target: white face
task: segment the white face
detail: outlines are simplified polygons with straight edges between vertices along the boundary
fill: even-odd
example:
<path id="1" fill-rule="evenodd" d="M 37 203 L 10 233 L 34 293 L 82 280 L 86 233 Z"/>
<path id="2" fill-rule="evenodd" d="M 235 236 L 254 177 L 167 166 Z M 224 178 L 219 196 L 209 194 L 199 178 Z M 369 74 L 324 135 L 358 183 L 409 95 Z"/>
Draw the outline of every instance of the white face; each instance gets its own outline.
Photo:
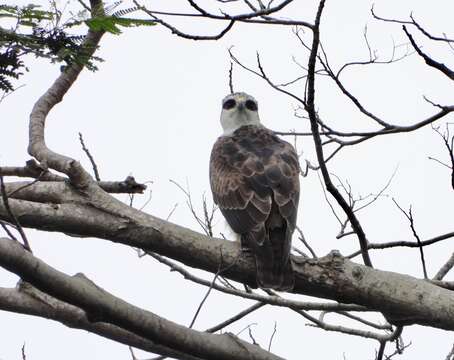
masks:
<path id="1" fill-rule="evenodd" d="M 224 131 L 222 135 L 229 135 L 239 128 L 246 125 L 260 125 L 260 121 L 258 113 L 258 105 L 256 100 L 251 96 L 245 93 L 234 93 L 224 98 L 222 103 L 221 122 Z"/>

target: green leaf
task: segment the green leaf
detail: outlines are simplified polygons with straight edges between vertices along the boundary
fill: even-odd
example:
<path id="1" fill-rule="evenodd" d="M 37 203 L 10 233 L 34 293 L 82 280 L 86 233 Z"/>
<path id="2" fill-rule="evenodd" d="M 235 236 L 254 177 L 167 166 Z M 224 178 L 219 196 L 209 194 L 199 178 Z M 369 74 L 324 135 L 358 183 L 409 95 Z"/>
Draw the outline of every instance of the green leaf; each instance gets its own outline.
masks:
<path id="1" fill-rule="evenodd" d="M 121 31 L 118 26 L 126 27 L 141 26 L 153 26 L 157 24 L 150 20 L 127 18 L 120 18 L 113 16 L 101 16 L 103 17 L 98 17 L 87 20 L 85 22 L 90 29 L 94 31 L 105 31 L 117 35 L 121 33 Z"/>
<path id="2" fill-rule="evenodd" d="M 90 29 L 94 31 L 104 31 L 117 35 L 121 33 L 121 31 L 119 28 L 115 26 L 115 19 L 109 16 L 101 16 L 103 17 L 98 17 L 87 20 L 85 22 Z"/>

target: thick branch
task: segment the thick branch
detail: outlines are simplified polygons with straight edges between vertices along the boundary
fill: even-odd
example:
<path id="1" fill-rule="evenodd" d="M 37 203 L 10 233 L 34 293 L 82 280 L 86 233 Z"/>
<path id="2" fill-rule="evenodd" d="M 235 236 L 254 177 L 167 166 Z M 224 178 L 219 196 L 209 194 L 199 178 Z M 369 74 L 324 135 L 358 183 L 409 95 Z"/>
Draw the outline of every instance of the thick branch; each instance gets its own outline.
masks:
<path id="1" fill-rule="evenodd" d="M 99 322 L 93 322 L 88 319 L 85 312 L 79 308 L 51 297 L 41 292 L 27 283 L 21 283 L 21 287 L 12 289 L 6 288 L 0 288 L 0 310 L 36 316 L 57 321 L 69 327 L 85 330 L 124 344 L 146 351 L 152 352 L 187 360 L 200 360 L 200 358 L 177 352 L 148 340 L 110 324 Z"/>
<path id="2" fill-rule="evenodd" d="M 172 258 L 189 266 L 215 273 L 221 268 L 225 268 L 223 276 L 233 280 L 255 286 L 255 265 L 250 258 L 242 257 L 237 243 L 205 236 L 190 230 L 142 213 L 134 219 L 106 212 L 89 205 L 73 203 L 55 205 L 43 204 L 22 200 L 10 199 L 10 206 L 23 226 L 48 231 L 57 231 L 84 237 L 96 237 L 157 253 Z M 355 303 L 387 314 L 395 324 L 418 324 L 454 330 L 454 311 L 451 305 L 454 297 L 452 292 L 429 283 L 406 275 L 376 270 L 355 263 L 335 254 L 323 258 L 309 259 L 293 257 L 296 278 L 294 292 L 333 300 L 344 303 Z M 0 205 L 0 219 L 9 220 L 7 211 Z"/>
<path id="3" fill-rule="evenodd" d="M 48 203 L 59 203 L 71 201 L 75 201 L 86 202 L 81 195 L 74 192 L 74 191 L 68 183 L 62 181 L 56 182 L 49 181 L 43 182 L 34 182 L 23 181 L 19 182 L 15 182 L 5 183 L 6 191 L 9 197 L 19 199 L 23 199 L 37 202 Z M 124 181 L 102 181 L 97 184 L 104 190 L 109 193 L 142 193 L 146 189 L 146 185 L 137 183 L 133 177 L 128 176 Z"/>
<path id="4" fill-rule="evenodd" d="M 18 243 L 7 238 L 0 238 L 0 262 L 1 266 L 16 274 L 40 290 L 60 300 L 83 309 L 92 322 L 107 322 L 127 330 L 147 339 L 158 342 L 165 346 L 194 356 L 208 359 L 231 360 L 231 358 L 249 360 L 279 359 L 281 358 L 241 340 L 230 334 L 224 334 L 220 335 L 204 333 L 187 328 L 160 317 L 151 312 L 143 310 L 120 299 L 98 287 L 82 275 L 69 276 L 54 269 L 29 253 Z"/>

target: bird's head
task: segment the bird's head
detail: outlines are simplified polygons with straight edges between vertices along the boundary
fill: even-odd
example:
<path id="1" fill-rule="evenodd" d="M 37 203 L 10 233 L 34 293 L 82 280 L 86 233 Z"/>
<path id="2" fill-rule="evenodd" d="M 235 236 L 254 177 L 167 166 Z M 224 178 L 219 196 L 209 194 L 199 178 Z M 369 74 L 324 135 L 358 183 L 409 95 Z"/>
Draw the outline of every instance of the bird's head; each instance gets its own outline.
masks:
<path id="1" fill-rule="evenodd" d="M 260 125 L 260 121 L 258 113 L 258 102 L 251 96 L 243 92 L 239 92 L 228 95 L 222 100 L 221 124 L 225 135 L 229 135 L 239 128 L 246 125 Z"/>

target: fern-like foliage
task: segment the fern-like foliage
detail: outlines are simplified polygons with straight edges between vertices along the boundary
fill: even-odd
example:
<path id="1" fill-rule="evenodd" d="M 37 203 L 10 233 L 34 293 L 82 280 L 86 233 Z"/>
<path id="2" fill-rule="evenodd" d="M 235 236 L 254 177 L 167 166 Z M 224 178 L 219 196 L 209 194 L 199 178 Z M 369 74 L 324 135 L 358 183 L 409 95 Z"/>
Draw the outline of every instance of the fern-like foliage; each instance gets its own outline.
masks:
<path id="1" fill-rule="evenodd" d="M 86 66 L 92 70 L 96 70 L 95 57 L 89 57 L 80 51 L 84 37 L 79 35 L 72 35 L 67 32 L 68 25 L 58 25 L 56 17 L 61 15 L 57 12 L 42 10 L 39 6 L 31 4 L 23 7 L 7 5 L 0 5 L 0 20 L 11 24 L 10 28 L 2 27 L 0 22 L 0 91 L 7 92 L 14 90 L 13 82 L 19 78 L 27 69 L 21 58 L 27 54 L 33 54 L 37 57 L 47 58 L 52 62 L 59 63 L 63 62 L 66 66 L 76 62 Z"/>
<path id="2" fill-rule="evenodd" d="M 117 35 L 121 33 L 121 27 L 149 26 L 155 25 L 154 21 L 127 17 L 125 16 L 139 10 L 137 7 L 117 10 L 122 1 L 118 1 L 109 6 L 106 6 L 104 15 L 89 19 L 89 12 L 84 10 L 73 16 L 67 22 L 62 23 L 62 13 L 57 9 L 44 10 L 38 5 L 30 4 L 26 6 L 0 5 L 0 91 L 7 92 L 14 90 L 14 83 L 27 69 L 22 59 L 23 55 L 33 54 L 37 57 L 45 58 L 54 63 L 63 63 L 63 67 L 76 63 L 84 66 L 93 71 L 97 69 L 95 62 L 103 60 L 95 56 L 89 56 L 82 48 L 84 36 L 75 34 L 73 29 L 82 26 L 87 26 L 93 31 L 100 31 L 107 32 Z"/>
<path id="3" fill-rule="evenodd" d="M 122 17 L 115 15 L 110 16 L 102 16 L 90 19 L 85 22 L 93 31 L 103 31 L 118 35 L 122 33 L 120 27 L 153 26 L 157 24 L 151 20 L 130 18 Z M 118 11 L 114 14 L 126 14 L 129 9 L 121 11 Z"/>

